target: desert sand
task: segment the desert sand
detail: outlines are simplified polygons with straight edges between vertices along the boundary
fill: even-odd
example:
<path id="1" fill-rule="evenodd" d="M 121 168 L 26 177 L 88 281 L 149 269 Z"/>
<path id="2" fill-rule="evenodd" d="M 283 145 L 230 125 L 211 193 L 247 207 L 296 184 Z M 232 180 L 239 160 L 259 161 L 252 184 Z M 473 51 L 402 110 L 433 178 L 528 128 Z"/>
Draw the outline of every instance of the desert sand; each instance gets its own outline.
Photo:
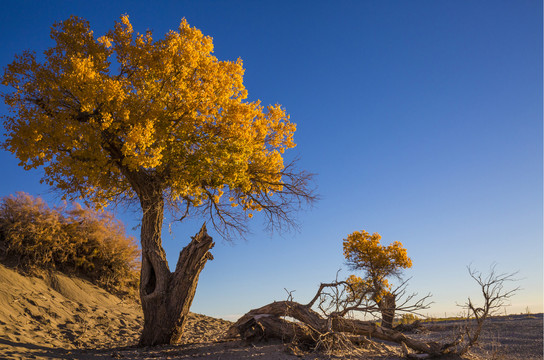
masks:
<path id="1" fill-rule="evenodd" d="M 142 324 L 142 314 L 139 305 L 133 301 L 123 300 L 81 279 L 54 272 L 44 273 L 40 276 L 24 276 L 0 264 L 0 359 L 208 359 L 261 359 L 266 360 L 289 359 L 347 359 L 351 358 L 368 359 L 402 359 L 397 347 L 390 344 L 382 344 L 379 351 L 360 350 L 356 352 L 326 354 L 317 352 L 309 353 L 294 353 L 278 340 L 254 344 L 248 344 L 238 339 L 226 339 L 225 334 L 232 322 L 197 314 L 191 314 L 183 341 L 180 345 L 138 349 L 136 345 Z M 465 359 L 542 359 L 542 314 L 526 315 L 492 318 L 479 346 L 466 355 Z M 412 334 L 419 337 L 428 337 L 450 335 L 460 324 L 456 322 L 442 322 L 427 325 L 437 331 Z"/>

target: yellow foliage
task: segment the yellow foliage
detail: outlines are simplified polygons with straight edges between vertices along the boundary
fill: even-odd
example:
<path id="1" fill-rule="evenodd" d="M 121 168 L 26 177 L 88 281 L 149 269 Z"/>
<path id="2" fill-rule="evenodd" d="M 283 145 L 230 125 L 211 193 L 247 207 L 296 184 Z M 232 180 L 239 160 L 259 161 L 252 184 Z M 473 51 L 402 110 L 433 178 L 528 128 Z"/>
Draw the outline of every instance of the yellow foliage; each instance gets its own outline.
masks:
<path id="1" fill-rule="evenodd" d="M 358 276 L 354 275 L 350 275 L 346 281 L 350 286 L 348 287 L 348 291 L 350 295 L 353 299 L 357 299 L 361 297 L 366 297 L 371 299 L 377 303 L 379 303 L 382 298 L 391 291 L 391 285 L 387 279 L 376 279 L 366 278 L 364 279 Z"/>
<path id="2" fill-rule="evenodd" d="M 352 267 L 365 270 L 373 277 L 384 278 L 390 275 L 394 275 L 400 268 L 410 268 L 412 265 L 412 261 L 407 255 L 406 250 L 400 242 L 394 242 L 388 246 L 384 246 L 380 244 L 381 236 L 377 233 L 370 235 L 366 230 L 356 231 L 349 235 L 343 242 L 343 247 L 344 255 L 348 262 Z"/>
<path id="3" fill-rule="evenodd" d="M 50 34 L 56 45 L 45 51 L 43 63 L 31 51 L 19 55 L 5 70 L 1 83 L 14 89 L 2 96 L 13 112 L 4 118 L 7 137 L 3 147 L 16 155 L 26 169 L 44 166 L 44 182 L 61 190 L 67 198 L 86 198 L 101 208 L 120 195 L 130 198 L 139 196 L 134 174 L 143 174 L 160 183 L 161 190 L 173 200 L 182 200 L 196 206 L 207 200 L 217 204 L 225 191 L 232 206 L 241 205 L 244 211 L 261 210 L 258 199 L 264 194 L 268 196 L 283 189 L 281 172 L 284 168 L 282 152 L 295 146 L 293 137 L 296 127 L 279 104 L 263 107 L 259 101 L 246 102 L 247 92 L 243 84 L 244 67 L 241 60 L 220 62 L 214 55 L 212 39 L 183 20 L 177 29 L 167 33 L 163 39 L 154 40 L 150 31 L 143 34 L 135 33 L 128 16 L 124 15 L 105 36 L 96 38 L 87 21 L 74 16 L 53 26 Z"/>
<path id="4" fill-rule="evenodd" d="M 351 275 L 347 278 L 346 282 L 350 285 L 350 291 L 354 293 L 363 294 L 371 290 L 372 286 L 368 279 L 363 280 L 361 277 L 355 275 Z"/>
<path id="5" fill-rule="evenodd" d="M 373 293 L 373 299 L 377 302 L 388 292 L 392 289 L 386 277 L 399 275 L 400 270 L 412 267 L 412 260 L 407 256 L 407 252 L 400 242 L 394 242 L 387 246 L 380 245 L 381 236 L 378 233 L 370 234 L 366 231 L 355 231 L 343 240 L 343 249 L 344 255 L 348 263 L 353 269 L 362 270 L 365 272 L 365 280 L 352 274 L 347 280 L 357 292 L 363 292 L 364 289 L 372 289 Z"/>

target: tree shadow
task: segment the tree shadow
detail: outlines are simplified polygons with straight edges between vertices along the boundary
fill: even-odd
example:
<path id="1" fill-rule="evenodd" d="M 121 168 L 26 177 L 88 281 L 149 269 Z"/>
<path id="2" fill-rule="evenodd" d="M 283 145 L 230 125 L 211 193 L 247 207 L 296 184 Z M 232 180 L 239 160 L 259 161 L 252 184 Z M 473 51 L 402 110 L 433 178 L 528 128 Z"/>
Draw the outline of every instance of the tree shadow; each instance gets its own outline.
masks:
<path id="1" fill-rule="evenodd" d="M 67 349 L 58 347 L 54 348 L 38 345 L 13 341 L 5 339 L 0 339 L 0 348 L 4 348 L 0 353 L 8 358 L 36 358 L 59 359 L 79 359 L 84 360 L 107 359 L 116 358 L 116 354 L 118 354 L 122 351 L 130 348 L 125 347 L 98 349 Z"/>
<path id="2" fill-rule="evenodd" d="M 54 348 L 38 345 L 13 341 L 0 338 L 0 353 L 7 358 L 27 359 L 28 358 L 92 360 L 121 359 L 126 360 L 130 359 L 169 358 L 184 358 L 189 357 L 194 360 L 229 359 L 251 359 L 272 357 L 276 359 L 281 358 L 296 358 L 296 356 L 286 354 L 282 341 L 270 341 L 252 345 L 240 340 L 210 343 L 199 343 L 179 345 L 169 345 L 143 348 L 134 346 L 96 349 L 74 349 Z M 369 354 L 369 359 L 380 360 L 400 360 L 405 358 L 391 355 Z M 462 357 L 449 355 L 433 358 L 447 360 L 467 360 Z M 331 359 L 324 354 L 312 353 L 310 359 Z M 285 357 L 278 357 L 278 353 L 285 353 Z"/>

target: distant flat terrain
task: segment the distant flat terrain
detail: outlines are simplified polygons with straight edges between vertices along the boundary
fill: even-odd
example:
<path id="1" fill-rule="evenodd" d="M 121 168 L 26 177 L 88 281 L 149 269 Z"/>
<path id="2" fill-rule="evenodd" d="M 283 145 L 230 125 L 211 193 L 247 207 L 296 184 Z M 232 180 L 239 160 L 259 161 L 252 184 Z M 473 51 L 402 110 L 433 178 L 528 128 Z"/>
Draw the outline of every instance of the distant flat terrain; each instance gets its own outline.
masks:
<path id="1" fill-rule="evenodd" d="M 472 348 L 467 358 L 480 359 L 503 359 L 507 360 L 538 359 L 543 359 L 543 314 L 524 314 L 520 315 L 512 315 L 495 317 L 489 318 L 486 322 L 478 345 Z M 465 325 L 465 321 L 438 321 L 427 324 L 431 332 L 419 335 L 419 336 L 434 339 L 456 333 L 461 326 Z"/>

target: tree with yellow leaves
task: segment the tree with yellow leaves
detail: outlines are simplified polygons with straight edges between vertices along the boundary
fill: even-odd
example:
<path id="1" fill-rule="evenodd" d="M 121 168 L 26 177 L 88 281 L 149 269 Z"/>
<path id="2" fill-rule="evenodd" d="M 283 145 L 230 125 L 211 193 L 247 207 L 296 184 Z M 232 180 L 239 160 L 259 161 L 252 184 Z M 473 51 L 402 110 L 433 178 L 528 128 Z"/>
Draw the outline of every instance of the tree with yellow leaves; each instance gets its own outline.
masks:
<path id="1" fill-rule="evenodd" d="M 352 275 L 347 280 L 353 290 L 355 296 L 363 296 L 370 295 L 370 299 L 376 303 L 382 315 L 382 326 L 388 328 L 392 328 L 393 321 L 396 307 L 395 300 L 395 294 L 391 290 L 391 285 L 386 278 L 393 276 L 399 277 L 402 269 L 410 268 L 413 265 L 411 259 L 407 256 L 407 252 L 400 242 L 394 242 L 387 246 L 380 245 L 381 236 L 377 233 L 370 235 L 366 230 L 352 232 L 343 242 L 343 252 L 349 266 L 354 270 L 360 270 L 364 271 L 364 278 Z"/>
<path id="2" fill-rule="evenodd" d="M 182 335 L 184 322 L 194 295 L 199 274 L 208 258 L 213 243 L 204 228 L 181 253 L 175 271 L 170 271 L 162 245 L 161 236 L 165 207 L 178 213 L 182 220 L 188 215 L 206 215 L 218 231 L 227 236 L 233 231 L 244 232 L 246 220 L 257 211 L 263 211 L 270 226 L 293 223 L 291 212 L 304 202 L 315 199 L 307 185 L 312 175 L 297 170 L 294 163 L 284 164 L 282 154 L 294 146 L 293 137 L 296 128 L 281 105 L 263 107 L 259 101 L 249 102 L 243 82 L 244 69 L 241 61 L 219 61 L 213 54 L 212 39 L 183 20 L 178 29 L 168 32 L 163 39 L 155 40 L 150 30 L 143 34 L 135 33 L 128 17 L 124 15 L 106 35 L 96 38 L 86 20 L 74 16 L 51 27 L 51 37 L 56 45 L 44 51 L 43 60 L 27 50 L 5 69 L 1 83 L 11 89 L 1 95 L 12 112 L 3 118 L 7 136 L 3 146 L 18 157 L 25 169 L 44 167 L 43 181 L 61 192 L 65 198 L 81 198 L 101 209 L 115 201 L 139 202 L 142 212 L 141 238 L 142 258 L 140 293 L 144 314 L 144 327 L 140 345 L 152 345 L 178 342 Z"/>

